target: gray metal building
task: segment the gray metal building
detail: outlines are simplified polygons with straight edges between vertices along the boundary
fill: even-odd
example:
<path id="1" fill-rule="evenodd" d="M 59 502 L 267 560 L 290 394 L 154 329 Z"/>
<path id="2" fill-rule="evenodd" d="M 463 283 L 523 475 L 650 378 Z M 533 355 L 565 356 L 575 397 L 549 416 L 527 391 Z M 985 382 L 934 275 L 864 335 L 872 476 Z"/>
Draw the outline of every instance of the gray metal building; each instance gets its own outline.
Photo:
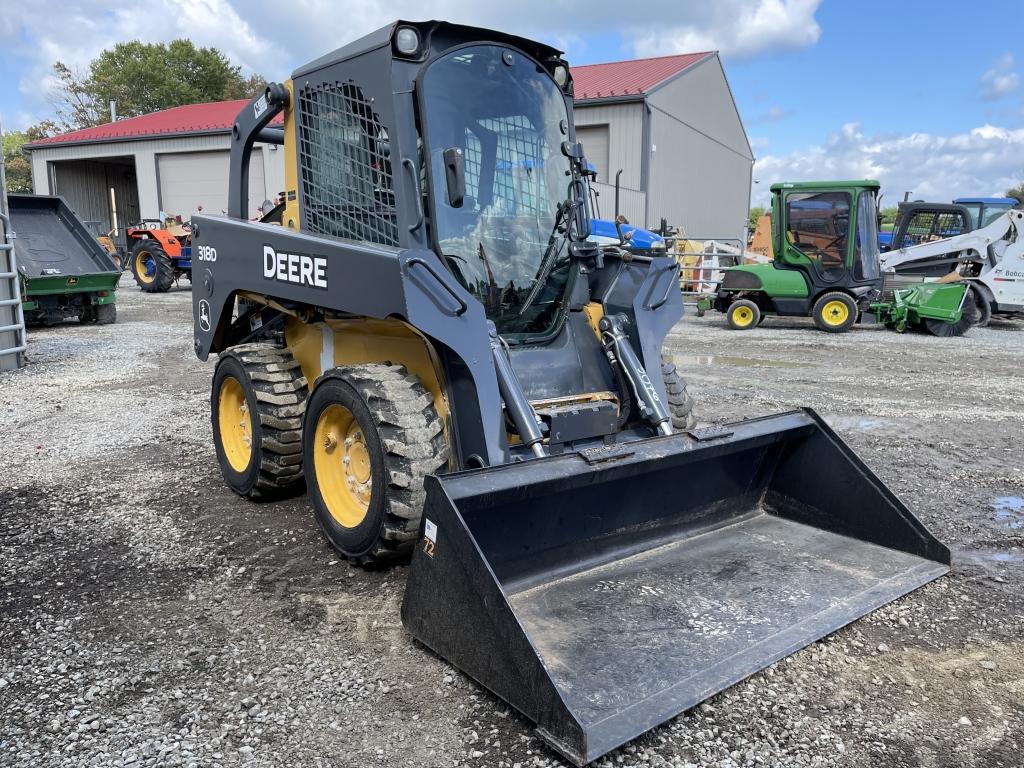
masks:
<path id="1" fill-rule="evenodd" d="M 657 227 L 662 217 L 694 239 L 742 238 L 749 210 L 753 154 L 717 52 L 707 52 L 574 67 L 577 131 L 589 161 L 597 167 L 602 217 L 612 218 L 615 174 L 620 168 L 620 211 L 634 224 Z"/>

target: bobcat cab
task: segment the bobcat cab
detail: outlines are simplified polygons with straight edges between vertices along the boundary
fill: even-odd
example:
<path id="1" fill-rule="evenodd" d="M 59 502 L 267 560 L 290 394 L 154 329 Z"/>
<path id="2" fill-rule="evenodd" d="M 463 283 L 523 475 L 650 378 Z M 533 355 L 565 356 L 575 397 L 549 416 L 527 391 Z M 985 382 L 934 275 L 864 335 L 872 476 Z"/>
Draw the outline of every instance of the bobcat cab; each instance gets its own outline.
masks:
<path id="1" fill-rule="evenodd" d="M 962 320 L 964 286 L 922 284 L 897 291 L 883 300 L 883 278 L 879 263 L 877 197 L 879 182 L 870 180 L 781 183 L 772 184 L 772 242 L 774 257 L 770 263 L 737 266 L 727 270 L 718 293 L 698 304 L 699 312 L 713 307 L 726 314 L 731 327 L 742 331 L 758 326 L 766 314 L 812 317 L 818 329 L 833 333 L 844 332 L 863 317 L 902 330 L 908 325 L 919 325 L 938 335 L 959 335 L 970 325 Z"/>

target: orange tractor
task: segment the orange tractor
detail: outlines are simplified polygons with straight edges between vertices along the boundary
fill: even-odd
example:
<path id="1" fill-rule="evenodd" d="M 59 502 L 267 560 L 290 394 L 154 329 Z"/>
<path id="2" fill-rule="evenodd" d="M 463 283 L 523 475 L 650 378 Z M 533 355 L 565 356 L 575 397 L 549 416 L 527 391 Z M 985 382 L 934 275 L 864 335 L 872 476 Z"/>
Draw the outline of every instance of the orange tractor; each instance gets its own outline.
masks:
<path id="1" fill-rule="evenodd" d="M 176 220 L 161 221 L 154 219 L 146 219 L 126 229 L 128 256 L 126 263 L 142 291 L 153 293 L 166 292 L 184 275 L 191 284 L 192 276 L 191 243 L 191 228 L 189 224 Z"/>

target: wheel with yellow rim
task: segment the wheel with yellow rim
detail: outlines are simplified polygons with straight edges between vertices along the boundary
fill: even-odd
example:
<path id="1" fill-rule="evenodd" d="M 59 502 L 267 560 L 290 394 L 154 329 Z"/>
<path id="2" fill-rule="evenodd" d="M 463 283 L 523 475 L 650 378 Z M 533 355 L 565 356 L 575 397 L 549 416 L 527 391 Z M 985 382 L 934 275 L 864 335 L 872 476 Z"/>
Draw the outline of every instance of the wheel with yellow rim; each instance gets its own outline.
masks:
<path id="1" fill-rule="evenodd" d="M 303 462 L 307 487 L 317 522 L 330 544 L 348 559 L 366 565 L 381 565 L 407 559 L 418 533 L 424 497 L 423 477 L 445 468 L 448 454 L 442 425 L 429 392 L 404 367 L 372 364 L 332 369 L 320 377 L 308 401 L 303 430 Z"/>
<path id="2" fill-rule="evenodd" d="M 857 320 L 859 311 L 855 301 L 852 296 L 840 291 L 833 291 L 824 294 L 815 301 L 812 312 L 815 324 L 821 330 L 832 333 L 839 333 L 847 331 Z"/>
<path id="3" fill-rule="evenodd" d="M 302 471 L 301 436 L 307 386 L 298 364 L 288 351 L 268 344 L 248 344 L 231 348 L 221 355 L 214 373 L 211 395 L 212 426 L 216 451 L 223 477 L 230 488 L 240 495 L 253 499 L 278 498 L 301 490 L 304 477 Z"/>
<path id="4" fill-rule="evenodd" d="M 143 291 L 151 293 L 166 292 L 171 288 L 174 280 L 174 269 L 170 258 L 158 242 L 151 239 L 142 239 L 132 249 L 129 262 L 130 269 L 136 282 Z"/>
<path id="5" fill-rule="evenodd" d="M 727 319 L 730 327 L 736 330 L 747 330 L 755 327 L 760 323 L 761 313 L 759 307 L 753 301 L 746 299 L 742 299 L 732 302 L 727 311 Z"/>

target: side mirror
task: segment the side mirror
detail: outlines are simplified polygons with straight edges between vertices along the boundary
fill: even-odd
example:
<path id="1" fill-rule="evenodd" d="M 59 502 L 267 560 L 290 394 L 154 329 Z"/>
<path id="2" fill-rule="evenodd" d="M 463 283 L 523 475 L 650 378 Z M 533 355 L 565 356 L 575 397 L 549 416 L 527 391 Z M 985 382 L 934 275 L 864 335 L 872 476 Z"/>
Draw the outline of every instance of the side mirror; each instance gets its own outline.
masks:
<path id="1" fill-rule="evenodd" d="M 443 160 L 444 164 L 448 199 L 449 204 L 455 208 L 462 208 L 466 191 L 465 172 L 465 163 L 463 151 L 455 146 L 443 150 Z"/>

